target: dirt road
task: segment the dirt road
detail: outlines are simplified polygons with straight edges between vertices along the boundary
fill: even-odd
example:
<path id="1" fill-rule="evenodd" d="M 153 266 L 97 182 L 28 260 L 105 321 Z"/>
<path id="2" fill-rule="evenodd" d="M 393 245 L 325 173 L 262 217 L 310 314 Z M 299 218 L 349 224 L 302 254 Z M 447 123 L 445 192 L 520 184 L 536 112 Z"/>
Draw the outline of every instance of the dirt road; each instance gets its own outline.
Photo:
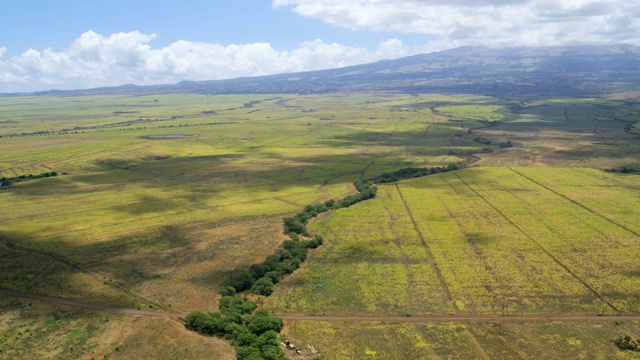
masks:
<path id="1" fill-rule="evenodd" d="M 119 313 L 142 316 L 152 316 L 177 318 L 185 316 L 185 314 L 162 312 L 147 310 L 140 310 L 117 307 L 99 304 L 89 303 L 73 300 L 64 299 L 38 295 L 11 290 L 0 289 L 0 295 L 5 295 L 13 297 L 43 301 L 63 305 L 107 312 Z"/>
<path id="2" fill-rule="evenodd" d="M 586 321 L 640 321 L 640 315 L 605 315 L 601 316 L 595 315 L 542 315 L 520 316 L 515 315 L 497 316 L 475 316 L 453 315 L 405 316 L 315 316 L 285 316 L 276 315 L 284 320 L 291 321 L 301 320 L 310 321 L 343 322 L 359 322 L 363 321 L 380 322 L 405 323 L 430 323 L 437 322 L 456 323 L 479 322 L 499 323 L 518 322 L 563 322 Z"/>
<path id="3" fill-rule="evenodd" d="M 360 322 L 364 321 L 373 322 L 406 323 L 428 323 L 439 322 L 456 323 L 479 322 L 501 323 L 514 322 L 560 322 L 593 321 L 607 322 L 612 321 L 640 321 L 640 315 L 535 315 L 519 316 L 515 315 L 497 316 L 436 315 L 422 316 L 312 316 L 276 315 L 286 321 L 294 321 L 298 320 L 311 321 L 342 322 Z M 185 317 L 185 314 L 131 309 L 57 298 L 9 290 L 0 289 L 0 295 L 48 302 L 63 305 L 101 311 L 141 316 L 151 316 L 177 318 Z"/>

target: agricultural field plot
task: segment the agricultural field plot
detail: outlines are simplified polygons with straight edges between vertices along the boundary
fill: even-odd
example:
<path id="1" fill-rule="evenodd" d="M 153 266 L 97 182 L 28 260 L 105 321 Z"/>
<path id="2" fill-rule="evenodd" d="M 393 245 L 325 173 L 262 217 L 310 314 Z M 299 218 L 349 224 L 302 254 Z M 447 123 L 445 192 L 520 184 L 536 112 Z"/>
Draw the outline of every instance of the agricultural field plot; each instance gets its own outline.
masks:
<path id="1" fill-rule="evenodd" d="M 376 200 L 367 202 L 367 206 L 356 206 L 338 211 L 311 225 L 312 233 L 319 233 L 331 240 L 311 256 L 304 268 L 284 280 L 276 289 L 276 293 L 266 300 L 267 306 L 277 312 L 308 314 L 343 314 L 376 313 L 402 315 L 428 312 L 433 313 L 447 312 L 447 298 L 441 290 L 437 274 L 431 264 L 429 253 L 412 230 L 412 225 L 393 187 L 380 187 Z"/>
<path id="2" fill-rule="evenodd" d="M 299 211 L 304 205 L 349 194 L 353 180 L 416 165 L 440 166 L 465 160 L 469 154 L 481 148 L 481 144 L 455 136 L 461 132 L 459 122 L 430 110 L 435 105 L 474 103 L 479 109 L 493 109 L 498 101 L 486 97 L 385 94 L 322 95 L 318 96 L 267 95 L 212 96 L 192 95 L 51 97 L 3 97 L 0 109 L 0 178 L 56 171 L 60 176 L 14 183 L 0 189 L 0 209 L 3 214 L 0 230 L 3 245 L 0 256 L 14 257 L 15 248 L 69 262 L 50 275 L 57 286 L 56 295 L 83 298 L 89 294 L 73 291 L 67 266 L 77 266 L 104 282 L 150 299 L 165 309 L 183 310 L 216 308 L 212 293 L 226 274 L 260 261 L 282 241 L 281 217 Z M 99 295 L 108 302 L 127 303 L 139 300 L 126 293 L 123 299 L 110 293 Z M 15 280 L 6 285 L 21 291 L 24 284 Z M 46 294 L 50 291 L 33 285 L 27 289 Z M 467 120 L 465 124 L 481 126 L 481 121 Z"/>
<path id="3" fill-rule="evenodd" d="M 485 166 L 574 166 L 604 169 L 627 167 L 636 168 L 640 167 L 638 160 L 640 149 L 637 140 L 639 135 L 637 129 L 637 114 L 640 109 L 636 103 L 612 101 L 597 99 L 559 99 L 539 101 L 512 107 L 513 112 L 497 126 L 474 130 L 466 136 L 471 138 L 484 137 L 490 139 L 495 143 L 511 141 L 514 147 L 490 154 L 481 154 L 482 159 L 478 164 Z"/>
<path id="4" fill-rule="evenodd" d="M 348 313 L 377 315 L 470 314 L 598 314 L 639 313 L 640 284 L 638 280 L 640 247 L 638 234 L 616 222 L 639 218 L 640 196 L 625 189 L 629 184 L 640 186 L 640 179 L 631 175 L 611 174 L 593 170 L 562 168 L 542 170 L 557 172 L 557 177 L 546 177 L 535 168 L 474 168 L 381 186 L 378 198 L 347 209 L 342 209 L 317 221 L 311 228 L 331 240 L 313 254 L 304 268 L 283 281 L 266 303 L 280 314 L 340 315 Z M 561 180 L 575 175 L 596 184 L 597 191 L 584 206 L 575 185 Z M 617 194 L 626 194 L 627 200 L 615 221 L 613 217 L 619 210 L 610 207 Z M 530 180 L 537 176 L 544 179 L 546 187 Z M 520 171 L 526 172 L 531 178 L 523 176 Z"/>
<path id="5" fill-rule="evenodd" d="M 488 203 L 524 235 L 552 258 L 558 267 L 562 267 L 594 295 L 607 305 L 598 312 L 612 311 L 637 314 L 640 310 L 639 298 L 640 288 L 637 277 L 640 266 L 637 260 L 640 253 L 640 246 L 638 233 L 609 218 L 619 210 L 609 201 L 626 192 L 626 187 L 615 183 L 618 178 L 634 181 L 624 175 L 610 176 L 603 179 L 591 178 L 599 184 L 593 188 L 603 189 L 599 194 L 593 193 L 589 202 L 593 209 L 580 203 L 580 198 L 573 199 L 571 193 L 575 185 L 560 180 L 554 184 L 552 179 L 544 179 L 554 185 L 550 187 L 543 187 L 515 169 L 486 169 L 460 174 L 460 179 L 478 195 L 486 199 Z M 640 200 L 636 193 L 627 199 L 627 204 L 634 203 L 625 215 L 630 219 L 638 219 Z M 556 173 L 565 173 L 559 177 L 570 177 L 580 169 L 565 170 L 556 168 Z"/>
<path id="6" fill-rule="evenodd" d="M 303 348 L 308 344 L 312 346 L 321 353 L 323 359 L 517 359 L 635 359 L 633 353 L 621 351 L 610 341 L 624 334 L 630 334 L 637 338 L 640 332 L 640 325 L 636 322 L 621 323 L 579 322 L 562 323 L 558 322 L 478 323 L 412 323 L 394 324 L 375 322 L 343 322 L 295 321 L 288 325 L 284 332 L 288 339 Z"/>

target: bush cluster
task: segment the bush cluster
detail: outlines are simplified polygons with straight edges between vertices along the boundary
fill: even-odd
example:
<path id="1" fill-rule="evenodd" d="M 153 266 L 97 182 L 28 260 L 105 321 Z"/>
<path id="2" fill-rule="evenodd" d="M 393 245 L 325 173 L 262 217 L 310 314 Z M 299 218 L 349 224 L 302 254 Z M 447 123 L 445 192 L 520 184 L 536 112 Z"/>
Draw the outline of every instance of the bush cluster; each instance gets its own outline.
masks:
<path id="1" fill-rule="evenodd" d="M 483 137 L 477 137 L 473 139 L 473 141 L 479 143 L 487 145 L 489 145 L 493 142 L 491 140 Z"/>
<path id="2" fill-rule="evenodd" d="M 238 359 L 252 360 L 265 359 L 275 360 L 286 359 L 286 355 L 279 346 L 278 335 L 284 325 L 282 319 L 270 316 L 268 310 L 264 309 L 259 310 L 252 314 L 256 307 L 254 302 L 234 296 L 223 296 L 219 302 L 220 311 L 204 313 L 198 311 L 187 314 L 185 321 L 187 328 L 205 335 L 214 335 L 230 339 L 236 350 Z"/>
<path id="3" fill-rule="evenodd" d="M 632 174 L 640 174 L 640 170 L 630 167 L 625 166 L 621 168 L 604 169 L 606 170 L 604 171 L 617 173 Z"/>
<path id="4" fill-rule="evenodd" d="M 53 171 L 49 172 L 45 172 L 40 174 L 35 175 L 31 174 L 27 175 L 23 175 L 16 177 L 2 177 L 0 180 L 0 186 L 8 186 L 12 183 L 31 179 L 35 179 L 48 177 L 57 176 L 57 172 Z"/>
<path id="5" fill-rule="evenodd" d="M 457 170 L 461 168 L 459 164 L 452 163 L 445 167 L 440 167 L 422 168 L 414 167 L 404 168 L 394 172 L 390 173 L 384 173 L 376 178 L 372 179 L 375 183 L 386 183 L 399 181 L 399 180 L 412 178 L 425 176 L 439 173 Z"/>
<path id="6" fill-rule="evenodd" d="M 622 350 L 632 351 L 636 352 L 640 352 L 640 340 L 631 338 L 631 337 L 627 335 L 628 336 L 621 336 L 613 341 L 616 346 Z"/>

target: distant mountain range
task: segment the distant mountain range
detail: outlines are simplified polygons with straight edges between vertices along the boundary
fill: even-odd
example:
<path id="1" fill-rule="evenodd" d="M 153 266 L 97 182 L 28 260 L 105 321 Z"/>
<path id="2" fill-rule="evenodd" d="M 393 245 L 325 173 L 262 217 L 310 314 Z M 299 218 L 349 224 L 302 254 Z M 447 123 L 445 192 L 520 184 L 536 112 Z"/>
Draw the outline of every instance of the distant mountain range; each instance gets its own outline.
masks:
<path id="1" fill-rule="evenodd" d="M 611 92 L 640 90 L 640 47 L 625 45 L 606 46 L 576 46 L 531 48 L 519 47 L 495 49 L 483 47 L 468 47 L 336 69 L 211 81 L 186 81 L 170 85 L 141 86 L 127 85 L 116 87 L 69 91 L 51 91 L 36 93 L 45 95 L 116 94 L 194 93 L 209 94 L 294 93 L 304 94 L 361 91 L 400 91 L 410 93 L 461 93 L 490 95 L 505 98 L 516 98 L 524 96 L 592 96 Z"/>

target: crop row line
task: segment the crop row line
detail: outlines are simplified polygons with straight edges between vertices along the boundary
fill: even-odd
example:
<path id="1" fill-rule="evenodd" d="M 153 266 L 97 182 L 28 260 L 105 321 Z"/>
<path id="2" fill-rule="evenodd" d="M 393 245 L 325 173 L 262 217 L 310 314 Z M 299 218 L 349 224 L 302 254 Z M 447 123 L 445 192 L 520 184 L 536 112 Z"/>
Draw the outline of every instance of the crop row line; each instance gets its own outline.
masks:
<path id="1" fill-rule="evenodd" d="M 447 285 L 440 269 L 430 248 L 426 242 L 424 237 L 403 195 L 399 187 L 397 181 L 394 185 L 405 208 L 407 212 L 415 230 L 423 246 L 433 269 L 437 276 L 441 286 L 446 295 L 447 299 L 453 303 L 453 297 Z M 455 307 L 456 311 L 459 310 Z"/>
<path id="2" fill-rule="evenodd" d="M 555 262 L 583 285 L 599 299 L 610 307 L 610 308 L 619 313 L 621 312 L 617 307 L 610 302 L 598 291 L 585 280 L 578 275 L 543 246 L 530 235 L 526 232 L 493 204 L 461 178 L 458 174 L 454 173 L 454 175 L 474 192 L 479 197 L 495 210 L 499 214 L 503 217 L 515 228 L 534 244 Z"/>
<path id="3" fill-rule="evenodd" d="M 592 214 L 597 216 L 609 222 L 610 223 L 619 227 L 636 236 L 640 237 L 640 234 L 613 220 L 593 210 L 570 198 L 565 195 L 560 193 L 549 187 L 509 167 L 508 169 L 523 177 L 528 180 L 549 191 L 578 206 Z"/>
<path id="4" fill-rule="evenodd" d="M 535 322 L 581 322 L 588 321 L 607 322 L 640 321 L 640 315 L 567 315 L 545 314 L 523 316 L 519 315 L 511 316 L 498 316 L 492 315 L 484 316 L 466 315 L 462 316 L 442 314 L 435 314 L 424 316 L 382 316 L 371 315 L 337 316 L 325 315 L 321 316 L 279 315 L 283 320 L 290 321 L 346 322 L 374 322 L 397 323 L 508 323 Z M 136 316 L 153 316 L 175 318 L 184 318 L 186 314 L 145 310 L 138 310 L 99 304 L 78 301 L 39 295 L 6 289 L 0 289 L 0 295 L 42 301 L 67 306 L 83 308 L 91 310 L 129 314 Z"/>
<path id="5" fill-rule="evenodd" d="M 500 283 L 501 282 L 496 280 L 496 275 L 494 270 L 487 260 L 487 258 L 484 253 L 482 249 L 476 244 L 472 241 L 472 237 L 466 229 L 447 204 L 446 202 L 441 199 L 437 191 L 436 190 L 435 194 L 438 199 L 442 204 L 449 216 L 455 223 L 458 228 L 463 235 L 469 246 L 473 252 L 482 263 L 485 268 L 487 272 L 496 283 Z M 444 180 L 447 185 L 453 190 L 456 195 L 462 198 L 462 196 L 458 190 L 448 181 Z M 486 285 L 489 290 L 493 293 L 493 286 L 489 285 Z M 442 179 L 446 179 L 443 176 Z"/>

